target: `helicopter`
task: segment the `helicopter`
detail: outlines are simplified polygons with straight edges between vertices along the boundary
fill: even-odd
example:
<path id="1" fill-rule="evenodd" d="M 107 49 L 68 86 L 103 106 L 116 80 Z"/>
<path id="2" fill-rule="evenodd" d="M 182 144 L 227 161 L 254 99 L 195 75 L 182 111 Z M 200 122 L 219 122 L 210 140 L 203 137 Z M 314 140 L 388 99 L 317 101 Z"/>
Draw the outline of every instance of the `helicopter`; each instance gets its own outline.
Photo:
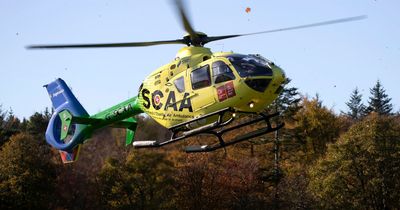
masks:
<path id="1" fill-rule="evenodd" d="M 159 147 L 184 140 L 190 137 L 205 134 L 214 136 L 219 140 L 213 145 L 194 145 L 184 148 L 187 153 L 209 152 L 260 136 L 282 128 L 284 123 L 275 124 L 271 123 L 271 118 L 279 116 L 279 113 L 267 114 L 266 109 L 279 95 L 283 89 L 286 78 L 285 71 L 273 62 L 256 53 L 247 55 L 230 52 L 224 52 L 214 53 L 204 45 L 211 42 L 238 37 L 300 29 L 360 20 L 367 16 L 357 16 L 252 33 L 216 36 L 209 36 L 204 33 L 196 31 L 190 22 L 186 13 L 186 8 L 181 0 L 175 0 L 175 7 L 186 34 L 182 39 L 142 42 L 87 44 L 30 45 L 28 49 L 100 48 L 119 47 L 143 47 L 170 44 L 180 44 L 187 45 L 179 50 L 174 60 L 160 67 L 147 76 L 139 88 L 138 95 L 98 113 L 90 116 L 74 95 L 63 79 L 59 78 L 45 86 L 51 100 L 54 112 L 50 120 L 45 134 L 46 140 L 50 145 L 59 150 L 63 163 L 68 163 L 76 161 L 82 144 L 97 130 L 107 126 L 126 129 L 126 137 L 125 144 L 138 148 Z M 143 113 L 153 119 L 172 133 L 170 138 L 165 140 L 136 140 L 135 135 L 138 123 L 137 116 Z M 245 134 L 236 136 L 232 139 L 225 139 L 224 134 L 264 121 L 264 126 Z M 232 126 L 231 122 L 253 113 L 259 116 L 248 121 L 238 123 Z"/>

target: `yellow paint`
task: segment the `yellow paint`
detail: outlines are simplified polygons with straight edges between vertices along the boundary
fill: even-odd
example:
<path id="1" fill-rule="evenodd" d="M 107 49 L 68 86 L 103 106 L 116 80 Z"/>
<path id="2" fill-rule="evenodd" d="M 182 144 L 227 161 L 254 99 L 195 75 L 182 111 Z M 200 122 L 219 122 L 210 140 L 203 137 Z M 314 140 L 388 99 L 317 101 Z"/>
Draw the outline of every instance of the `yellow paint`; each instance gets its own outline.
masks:
<path id="1" fill-rule="evenodd" d="M 142 110 L 162 125 L 168 128 L 206 114 L 230 107 L 238 111 L 258 113 L 262 111 L 277 98 L 278 94 L 276 91 L 281 86 L 285 79 L 283 71 L 278 67 L 274 65 L 270 65 L 273 72 L 273 76 L 265 76 L 251 77 L 258 79 L 266 78 L 271 79 L 269 86 L 264 92 L 257 92 L 244 83 L 246 78 L 241 78 L 235 68 L 225 56 L 232 54 L 232 52 L 220 53 L 213 54 L 208 48 L 191 46 L 182 48 L 177 54 L 177 58 L 171 62 L 157 69 L 145 79 L 138 95 L 140 105 Z M 236 95 L 219 102 L 217 91 L 218 88 L 226 84 L 227 82 L 216 84 L 212 82 L 210 86 L 195 90 L 193 90 L 190 76 L 193 70 L 195 70 L 206 65 L 210 65 L 210 73 L 212 78 L 212 63 L 216 61 L 222 61 L 229 65 L 232 70 L 236 78 L 232 81 Z M 184 77 L 184 83 L 185 91 L 180 93 L 174 83 L 180 77 Z M 175 95 L 175 103 L 171 104 L 166 110 L 165 106 L 170 94 Z M 180 111 L 178 111 L 183 102 L 188 102 L 189 98 L 192 106 L 192 113 L 189 108 L 185 108 Z M 160 109 L 152 105 L 161 105 Z M 248 106 L 252 101 L 253 107 Z M 159 96 L 152 96 L 157 92 Z M 208 120 L 203 123 L 210 123 Z M 176 105 L 176 111 L 173 109 Z M 186 100 L 184 97 L 186 93 Z"/>

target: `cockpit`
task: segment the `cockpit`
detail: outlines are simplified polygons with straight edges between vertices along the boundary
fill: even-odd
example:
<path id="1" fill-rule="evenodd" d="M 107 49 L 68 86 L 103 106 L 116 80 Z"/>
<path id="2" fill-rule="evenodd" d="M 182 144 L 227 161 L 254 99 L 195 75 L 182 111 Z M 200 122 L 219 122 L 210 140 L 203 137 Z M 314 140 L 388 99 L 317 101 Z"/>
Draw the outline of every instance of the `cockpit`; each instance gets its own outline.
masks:
<path id="1" fill-rule="evenodd" d="M 229 55 L 225 56 L 230 62 L 236 70 L 240 77 L 245 78 L 245 83 L 251 88 L 257 91 L 262 92 L 266 90 L 272 79 L 267 77 L 273 77 L 273 71 L 271 67 L 273 64 L 272 62 L 260 56 L 256 55 L 250 55 L 232 54 Z"/>
<path id="2" fill-rule="evenodd" d="M 272 68 L 270 66 L 271 62 L 266 59 L 261 57 L 261 56 L 252 55 L 230 54 L 232 55 L 227 55 L 226 57 L 232 64 L 242 78 L 248 77 L 261 76 L 272 76 L 273 74 Z"/>
<path id="3" fill-rule="evenodd" d="M 250 88 L 259 92 L 265 92 L 272 80 L 273 80 L 274 72 L 273 68 L 274 64 L 270 61 L 258 55 L 226 54 L 228 55 L 221 55 L 219 59 L 207 63 L 191 70 L 190 74 L 190 78 L 191 89 L 194 90 L 202 89 L 210 86 L 214 84 L 221 84 L 226 82 L 235 80 L 238 77 L 243 78 L 244 83 Z M 185 90 L 184 76 L 181 76 L 172 81 L 179 92 L 184 92 Z"/>

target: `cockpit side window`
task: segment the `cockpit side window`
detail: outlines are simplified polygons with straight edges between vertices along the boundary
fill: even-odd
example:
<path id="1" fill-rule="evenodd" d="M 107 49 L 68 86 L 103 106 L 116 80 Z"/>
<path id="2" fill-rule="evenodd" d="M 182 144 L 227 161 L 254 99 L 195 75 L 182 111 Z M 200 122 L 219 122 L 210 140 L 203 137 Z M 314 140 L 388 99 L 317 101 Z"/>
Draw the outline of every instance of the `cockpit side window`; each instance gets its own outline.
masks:
<path id="1" fill-rule="evenodd" d="M 209 65 L 205 65 L 205 66 L 199 68 L 192 71 L 191 76 L 192 87 L 193 89 L 194 90 L 210 86 L 211 84 L 210 74 L 209 69 Z"/>
<path id="2" fill-rule="evenodd" d="M 174 84 L 176 88 L 178 91 L 179 92 L 181 93 L 185 91 L 184 77 L 182 76 L 178 78 L 174 81 Z"/>
<path id="3" fill-rule="evenodd" d="M 217 61 L 212 64 L 213 76 L 214 83 L 216 84 L 227 81 L 234 80 L 235 78 L 235 77 L 232 71 L 227 64 L 226 64 L 222 61 Z"/>

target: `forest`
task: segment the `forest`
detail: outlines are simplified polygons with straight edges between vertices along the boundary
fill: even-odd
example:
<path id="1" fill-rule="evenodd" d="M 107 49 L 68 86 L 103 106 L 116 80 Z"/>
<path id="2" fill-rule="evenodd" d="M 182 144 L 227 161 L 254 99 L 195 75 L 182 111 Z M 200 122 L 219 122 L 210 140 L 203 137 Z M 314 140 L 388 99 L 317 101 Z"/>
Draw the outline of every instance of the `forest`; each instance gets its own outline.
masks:
<path id="1" fill-rule="evenodd" d="M 63 165 L 58 152 L 45 142 L 44 135 L 52 111 L 48 109 L 35 113 L 27 119 L 20 119 L 13 115 L 12 109 L 0 108 L 0 209 L 190 209 L 200 210 L 211 209 L 400 209 L 400 114 L 394 107 L 389 96 L 379 80 L 371 89 L 369 96 L 363 96 L 357 88 L 348 94 L 347 109 L 337 113 L 331 108 L 326 107 L 318 95 L 312 97 L 303 95 L 287 80 L 288 84 L 280 96 L 270 107 L 271 112 L 279 111 L 282 116 L 274 121 L 285 121 L 285 127 L 277 132 L 263 136 L 210 153 L 198 154 L 187 154 L 182 150 L 185 146 L 201 142 L 216 141 L 205 136 L 198 136 L 181 143 L 157 149 L 136 149 L 124 145 L 125 130 L 105 128 L 95 134 L 82 147 L 78 162 Z M 169 134 L 165 129 L 144 116 L 140 116 L 140 124 L 135 139 L 165 139 Z M 255 125 L 228 134 L 234 136 L 240 133 L 245 133 L 261 125 Z M 253 115 L 239 120 L 247 121 Z"/>

